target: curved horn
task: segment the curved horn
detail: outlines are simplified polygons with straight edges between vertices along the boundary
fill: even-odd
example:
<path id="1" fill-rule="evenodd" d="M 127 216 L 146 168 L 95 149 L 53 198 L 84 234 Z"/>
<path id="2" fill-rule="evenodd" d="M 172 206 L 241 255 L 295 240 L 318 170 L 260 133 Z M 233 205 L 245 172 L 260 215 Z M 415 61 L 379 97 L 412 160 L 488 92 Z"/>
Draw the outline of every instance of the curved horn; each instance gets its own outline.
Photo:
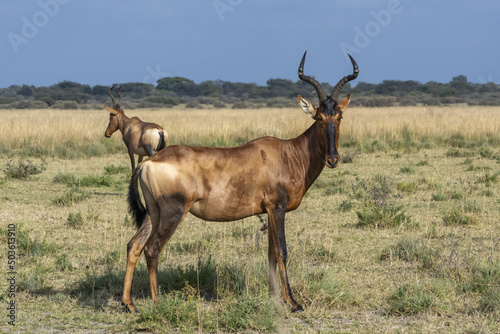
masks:
<path id="1" fill-rule="evenodd" d="M 121 96 L 120 89 L 124 86 L 120 85 L 116 90 L 116 94 L 118 95 L 119 99 L 118 103 L 115 105 L 119 108 L 120 107 L 120 103 L 122 99 L 122 94 Z"/>
<path id="2" fill-rule="evenodd" d="M 338 101 L 338 98 L 341 90 L 346 83 L 353 80 L 357 77 L 359 73 L 359 69 L 357 64 L 352 57 L 348 54 L 349 57 L 353 66 L 353 74 L 351 75 L 346 76 L 338 82 L 330 96 L 334 101 Z"/>
<path id="3" fill-rule="evenodd" d="M 306 50 L 302 58 L 298 71 L 298 75 L 301 80 L 307 82 L 313 86 L 317 92 L 320 103 L 327 99 L 327 98 L 326 94 L 321 86 L 318 81 L 316 81 L 314 77 L 311 77 L 304 75 L 303 70 L 304 72 L 304 65 L 307 51 Z"/>
<path id="4" fill-rule="evenodd" d="M 111 93 L 111 92 L 114 88 L 117 85 L 113 85 L 108 91 L 108 95 L 109 95 L 112 101 L 113 106 L 112 104 L 113 109 L 115 109 L 116 103 L 115 105 L 115 101 Z"/>

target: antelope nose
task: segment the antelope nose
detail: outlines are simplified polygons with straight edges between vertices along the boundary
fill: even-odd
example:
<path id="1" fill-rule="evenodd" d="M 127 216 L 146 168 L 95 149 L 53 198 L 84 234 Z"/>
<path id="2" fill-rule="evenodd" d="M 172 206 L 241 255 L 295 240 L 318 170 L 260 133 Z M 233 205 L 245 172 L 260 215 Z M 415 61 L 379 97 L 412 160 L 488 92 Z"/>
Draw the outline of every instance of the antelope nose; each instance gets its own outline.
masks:
<path id="1" fill-rule="evenodd" d="M 326 165 L 330 168 L 334 168 L 338 166 L 339 162 L 339 158 L 338 156 L 333 159 L 329 157 L 327 157 L 326 161 Z"/>

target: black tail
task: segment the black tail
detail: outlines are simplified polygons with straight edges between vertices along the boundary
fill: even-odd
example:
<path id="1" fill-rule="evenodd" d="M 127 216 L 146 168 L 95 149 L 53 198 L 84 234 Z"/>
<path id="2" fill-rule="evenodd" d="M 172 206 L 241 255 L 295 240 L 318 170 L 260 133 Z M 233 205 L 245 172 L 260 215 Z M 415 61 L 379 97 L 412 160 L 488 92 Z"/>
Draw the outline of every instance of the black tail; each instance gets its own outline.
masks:
<path id="1" fill-rule="evenodd" d="M 128 197 L 129 211 L 132 215 L 135 221 L 137 228 L 140 228 L 145 218 L 146 214 L 146 209 L 141 201 L 138 186 L 138 181 L 140 165 L 133 173 L 129 187 Z"/>
<path id="2" fill-rule="evenodd" d="M 166 147 L 166 143 L 164 133 L 164 131 L 159 131 L 160 140 L 157 147 L 156 152 L 158 152 L 162 149 Z"/>

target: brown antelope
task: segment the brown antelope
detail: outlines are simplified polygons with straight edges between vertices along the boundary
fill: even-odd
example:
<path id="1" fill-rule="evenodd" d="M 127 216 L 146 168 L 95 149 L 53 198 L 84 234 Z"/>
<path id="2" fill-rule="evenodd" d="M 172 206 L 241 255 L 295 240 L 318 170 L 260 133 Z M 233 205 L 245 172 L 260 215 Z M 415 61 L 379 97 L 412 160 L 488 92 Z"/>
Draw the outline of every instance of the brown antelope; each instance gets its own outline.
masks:
<path id="1" fill-rule="evenodd" d="M 138 162 L 139 164 L 145 155 L 151 156 L 165 147 L 167 138 L 167 133 L 160 125 L 153 123 L 143 122 L 137 117 L 128 118 L 125 114 L 123 109 L 120 105 L 122 98 L 120 91 L 121 86 L 116 90 L 119 100 L 116 104 L 111 92 L 115 86 L 114 85 L 109 89 L 108 94 L 111 98 L 113 104 L 113 108 L 105 107 L 106 111 L 110 114 L 108 127 L 105 132 L 105 137 L 109 138 L 115 131 L 120 130 L 124 142 L 127 147 L 133 172 L 135 169 L 135 161 L 134 154 L 139 155 Z"/>
<path id="2" fill-rule="evenodd" d="M 286 271 L 287 253 L 285 234 L 285 213 L 298 207 L 308 189 L 320 174 L 325 165 L 333 169 L 339 162 L 338 145 L 340 120 L 350 101 L 350 94 L 338 103 L 339 92 L 346 83 L 356 78 L 359 72 L 357 65 L 351 57 L 354 72 L 338 82 L 330 96 L 326 96 L 324 90 L 314 78 L 303 74 L 306 52 L 299 66 L 298 73 L 300 79 L 311 84 L 316 89 L 320 103 L 316 109 L 311 102 L 299 95 L 298 99 L 303 111 L 315 120 L 311 127 L 294 139 L 282 140 L 272 137 L 259 138 L 241 146 L 232 148 L 219 148 L 184 146 L 170 146 L 144 161 L 134 172 L 130 183 L 128 197 L 129 207 L 139 229 L 127 246 L 127 263 L 122 302 L 131 311 L 136 311 L 130 295 L 134 269 L 143 248 L 146 258 L 153 302 L 158 303 L 158 287 L 157 282 L 158 256 L 188 212 L 199 218 L 209 221 L 231 221 L 263 213 L 268 213 L 268 253 L 269 291 L 271 295 L 277 294 L 278 283 L 276 270 L 279 266 L 282 294 L 285 301 L 289 303 L 293 311 L 300 311 L 304 309 L 293 299 Z M 141 202 L 138 186 L 140 180 L 146 207 Z"/>

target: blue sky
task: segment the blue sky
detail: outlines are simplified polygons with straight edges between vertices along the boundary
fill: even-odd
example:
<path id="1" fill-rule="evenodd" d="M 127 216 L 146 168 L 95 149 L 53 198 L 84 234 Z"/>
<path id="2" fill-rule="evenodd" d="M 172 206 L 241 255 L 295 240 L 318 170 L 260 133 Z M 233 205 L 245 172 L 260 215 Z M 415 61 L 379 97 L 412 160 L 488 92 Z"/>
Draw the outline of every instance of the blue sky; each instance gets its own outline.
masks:
<path id="1" fill-rule="evenodd" d="M 218 79 L 236 82 L 252 82 L 264 85 L 269 78 L 283 78 L 297 80 L 297 68 L 304 50 L 309 51 L 304 73 L 315 76 L 320 81 L 334 84 L 352 69 L 345 54 L 349 51 L 361 67 L 358 81 L 377 83 L 387 79 L 448 82 L 456 75 L 466 75 L 470 81 L 480 83 L 492 81 L 500 84 L 500 44 L 497 36 L 500 31 L 500 0 L 362 0 L 336 1 L 317 0 L 198 0 L 176 1 L 144 0 L 64 0 L 10 1 L 2 0 L 0 10 L 0 87 L 24 84 L 46 86 L 66 80 L 92 85 L 131 82 L 156 83 L 157 79 L 167 76 L 183 76 L 198 82 Z"/>

